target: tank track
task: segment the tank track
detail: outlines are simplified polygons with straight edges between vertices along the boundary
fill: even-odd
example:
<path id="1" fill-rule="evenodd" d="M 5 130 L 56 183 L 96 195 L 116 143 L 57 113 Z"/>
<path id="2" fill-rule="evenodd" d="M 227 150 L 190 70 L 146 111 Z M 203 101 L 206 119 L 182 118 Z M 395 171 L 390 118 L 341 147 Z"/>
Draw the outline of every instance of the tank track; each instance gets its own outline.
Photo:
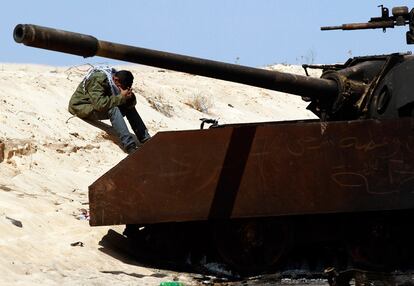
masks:
<path id="1" fill-rule="evenodd" d="M 127 226 L 123 234 L 110 230 L 100 243 L 104 247 L 115 248 L 143 264 L 156 268 L 195 273 L 199 273 L 199 279 L 208 285 L 330 285 L 414 285 L 414 253 L 412 243 L 413 232 L 410 227 L 411 211 L 398 212 L 369 213 L 361 214 L 319 216 L 270 219 L 241 220 L 235 223 L 200 222 L 190 223 L 173 223 L 144 226 Z M 276 262 L 266 258 L 264 262 L 257 258 L 262 256 L 267 252 L 273 252 L 269 248 L 272 244 L 267 243 L 255 248 L 259 255 L 252 256 L 244 250 L 251 245 L 241 244 L 238 254 L 231 250 L 231 244 L 237 245 L 237 238 L 231 238 L 230 242 L 220 247 L 227 247 L 228 252 L 219 249 L 218 245 L 229 235 L 226 231 L 234 232 L 253 239 L 253 246 L 261 241 L 261 236 L 241 232 L 239 226 L 250 226 L 252 221 L 262 226 L 270 224 L 288 235 L 285 237 L 272 236 L 272 241 L 285 243 L 284 248 L 275 250 Z M 293 231 L 289 228 L 282 228 L 285 224 L 295 226 L 299 230 Z M 250 255 L 245 260 L 238 258 L 244 255 Z M 269 231 L 264 234 L 269 237 Z"/>

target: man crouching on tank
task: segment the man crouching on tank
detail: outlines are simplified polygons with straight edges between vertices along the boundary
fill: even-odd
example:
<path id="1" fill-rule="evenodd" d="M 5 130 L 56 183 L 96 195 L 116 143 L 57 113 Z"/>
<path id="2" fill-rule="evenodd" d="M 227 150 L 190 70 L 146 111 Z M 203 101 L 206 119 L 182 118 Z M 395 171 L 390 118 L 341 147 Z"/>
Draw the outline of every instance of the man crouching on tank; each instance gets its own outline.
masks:
<path id="1" fill-rule="evenodd" d="M 124 70 L 117 71 L 113 68 L 109 67 L 96 67 L 91 69 L 79 85 L 70 100 L 68 109 L 70 113 L 82 119 L 93 121 L 100 120 L 109 119 L 125 151 L 129 154 L 137 149 L 137 145 L 133 137 L 129 131 L 123 116 L 126 116 L 132 129 L 136 135 L 138 140 L 142 143 L 148 140 L 150 136 L 146 127 L 135 107 L 136 103 L 136 99 L 134 94 L 131 89 L 134 77 L 130 71 Z"/>

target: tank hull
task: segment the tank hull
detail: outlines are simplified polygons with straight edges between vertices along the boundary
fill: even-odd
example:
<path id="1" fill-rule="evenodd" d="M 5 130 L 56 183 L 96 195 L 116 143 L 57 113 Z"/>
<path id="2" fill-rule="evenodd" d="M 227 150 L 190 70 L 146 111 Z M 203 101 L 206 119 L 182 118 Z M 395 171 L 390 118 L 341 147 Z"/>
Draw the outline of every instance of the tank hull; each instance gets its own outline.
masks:
<path id="1" fill-rule="evenodd" d="M 299 122 L 274 122 L 255 124 L 225 125 L 205 130 L 159 132 L 139 150 L 122 161 L 89 186 L 90 226 L 128 224 L 150 224 L 168 222 L 182 222 L 227 219 L 358 212 L 414 209 L 414 138 L 412 134 L 414 119 L 398 119 L 328 122 L 305 121 Z"/>

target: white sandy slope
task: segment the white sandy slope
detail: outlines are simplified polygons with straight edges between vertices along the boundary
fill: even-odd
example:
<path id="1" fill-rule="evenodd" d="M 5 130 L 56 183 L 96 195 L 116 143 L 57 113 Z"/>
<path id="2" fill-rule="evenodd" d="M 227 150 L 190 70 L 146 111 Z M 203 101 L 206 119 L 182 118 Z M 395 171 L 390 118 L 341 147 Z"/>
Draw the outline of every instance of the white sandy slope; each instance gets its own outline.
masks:
<path id="1" fill-rule="evenodd" d="M 84 209 L 88 209 L 87 189 L 90 184 L 127 156 L 106 132 L 71 116 L 67 111 L 68 100 L 89 66 L 69 67 L 57 67 L 28 65 L 0 64 L 0 285 L 52 285 L 56 284 L 71 285 L 158 285 L 162 281 L 177 279 L 189 285 L 196 285 L 189 274 L 146 268 L 119 260 L 100 251 L 98 243 L 110 227 L 90 227 L 87 221 L 78 219 Z M 306 103 L 298 97 L 263 89 L 153 68 L 138 66 L 127 66 L 136 76 L 134 87 L 137 97 L 139 111 L 152 134 L 167 130 L 199 129 L 200 123 L 199 118 L 218 118 L 220 123 L 251 122 L 313 118 L 312 114 L 305 110 Z M 280 65 L 271 68 L 292 73 L 304 73 L 300 67 Z M 83 243 L 83 247 L 70 245 L 78 241 Z M 111 228 L 122 232 L 123 226 Z"/>

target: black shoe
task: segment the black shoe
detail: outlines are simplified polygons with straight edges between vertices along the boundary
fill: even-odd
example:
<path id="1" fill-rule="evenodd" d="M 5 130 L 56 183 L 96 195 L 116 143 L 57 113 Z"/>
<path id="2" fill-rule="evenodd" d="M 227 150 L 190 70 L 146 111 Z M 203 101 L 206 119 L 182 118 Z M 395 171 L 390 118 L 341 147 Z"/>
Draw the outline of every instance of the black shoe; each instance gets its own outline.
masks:
<path id="1" fill-rule="evenodd" d="M 151 139 L 151 135 L 149 133 L 147 129 L 146 129 L 144 133 L 145 134 L 140 133 L 139 135 L 144 135 L 142 137 L 138 136 L 136 136 L 140 139 L 138 139 L 141 144 L 143 144 L 150 139 Z M 137 132 L 136 134 L 138 134 Z"/>
<path id="2" fill-rule="evenodd" d="M 135 152 L 138 148 L 136 144 L 134 143 L 129 145 L 125 148 L 126 153 L 131 154 Z"/>
<path id="3" fill-rule="evenodd" d="M 144 138 L 139 140 L 141 144 L 143 144 L 150 139 L 151 139 L 151 136 L 148 136 Z"/>

